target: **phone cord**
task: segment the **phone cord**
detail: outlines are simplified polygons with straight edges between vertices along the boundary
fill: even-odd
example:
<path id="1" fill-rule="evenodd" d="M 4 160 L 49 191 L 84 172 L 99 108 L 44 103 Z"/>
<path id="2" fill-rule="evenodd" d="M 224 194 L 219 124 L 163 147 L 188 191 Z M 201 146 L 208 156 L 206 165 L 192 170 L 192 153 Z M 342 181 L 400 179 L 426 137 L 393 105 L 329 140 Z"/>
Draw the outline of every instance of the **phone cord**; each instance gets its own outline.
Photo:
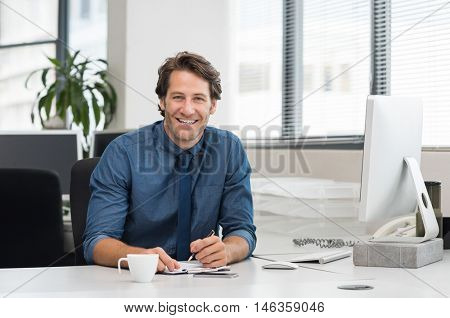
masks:
<path id="1" fill-rule="evenodd" d="M 305 238 L 301 238 L 299 239 L 293 239 L 294 244 L 295 244 L 302 247 L 308 244 L 316 244 L 314 245 L 319 246 L 322 248 L 340 248 L 345 246 L 352 247 L 357 243 L 354 241 L 345 241 L 342 239 L 328 239 L 322 238 L 324 239 Z"/>

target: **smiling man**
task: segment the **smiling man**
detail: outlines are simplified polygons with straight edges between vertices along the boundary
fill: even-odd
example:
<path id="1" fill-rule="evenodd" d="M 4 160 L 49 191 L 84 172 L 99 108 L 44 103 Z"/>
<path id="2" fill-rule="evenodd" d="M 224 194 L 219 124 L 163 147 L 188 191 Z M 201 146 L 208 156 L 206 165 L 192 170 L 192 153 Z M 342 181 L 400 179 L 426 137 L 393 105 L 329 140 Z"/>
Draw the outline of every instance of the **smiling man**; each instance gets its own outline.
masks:
<path id="1" fill-rule="evenodd" d="M 165 119 L 115 139 L 107 148 L 91 177 L 91 195 L 83 244 L 85 258 L 88 263 L 116 267 L 118 259 L 132 253 L 159 253 L 158 271 L 179 269 L 179 261 L 186 261 L 192 252 L 205 267 L 218 267 L 245 259 L 254 251 L 256 241 L 250 182 L 250 167 L 244 150 L 238 138 L 229 132 L 207 126 L 210 115 L 215 113 L 221 92 L 219 72 L 204 58 L 193 53 L 181 52 L 174 57 L 168 58 L 158 71 L 159 77 L 156 90 L 159 100 L 159 111 Z M 208 235 L 213 230 L 222 236 Z"/>

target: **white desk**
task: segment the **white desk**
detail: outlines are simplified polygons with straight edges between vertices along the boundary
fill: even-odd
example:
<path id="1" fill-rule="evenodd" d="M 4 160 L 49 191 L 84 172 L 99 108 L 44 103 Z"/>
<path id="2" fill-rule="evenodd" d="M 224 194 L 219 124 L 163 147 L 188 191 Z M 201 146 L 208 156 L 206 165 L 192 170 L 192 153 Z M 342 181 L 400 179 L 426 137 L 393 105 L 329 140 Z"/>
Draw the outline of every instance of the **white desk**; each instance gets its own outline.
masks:
<path id="1" fill-rule="evenodd" d="M 237 272 L 241 275 L 235 279 L 212 278 L 195 278 L 191 275 L 182 275 L 174 276 L 156 275 L 152 283 L 144 284 L 132 282 L 129 272 L 119 275 L 116 269 L 97 266 L 23 269 L 0 269 L 0 295 L 12 297 L 172 297 L 334 297 L 437 297 L 450 296 L 450 276 L 448 270 L 450 263 L 450 252 L 446 250 L 443 261 L 414 270 L 354 267 L 350 258 L 323 265 L 311 264 L 306 266 L 316 269 L 280 270 L 265 270 L 260 267 L 267 262 L 259 259 L 250 259 L 232 266 L 232 271 Z M 374 290 L 362 291 L 349 291 L 337 289 L 337 285 L 362 283 L 373 286 Z M 31 280 L 11 294 L 10 292 L 28 280 Z M 327 272 L 314 270 L 319 269 L 331 271 Z"/>
<path id="2" fill-rule="evenodd" d="M 116 269 L 96 266 L 24 269 L 0 269 L 0 296 L 17 297 L 151 297 L 155 298 L 178 297 L 319 297 L 439 297 L 450 296 L 450 251 L 445 251 L 443 261 L 414 270 L 400 269 L 356 267 L 352 265 L 352 258 L 348 258 L 323 265 L 308 263 L 307 267 L 294 270 L 265 270 L 260 267 L 268 261 L 253 258 L 237 264 L 232 265 L 232 271 L 239 273 L 239 277 L 234 279 L 212 278 L 195 278 L 191 275 L 167 276 L 158 274 L 151 284 L 141 284 L 132 282 L 129 272 L 119 275 Z M 349 236 L 349 232 L 358 237 L 364 237 L 364 230 L 359 223 L 347 218 L 336 218 L 333 223 L 323 219 L 302 219 L 289 214 L 282 216 L 259 212 L 254 216 L 257 227 L 258 242 L 255 254 L 293 253 L 310 251 L 313 247 L 297 248 L 292 242 L 292 238 L 305 237 L 338 237 Z M 359 283 L 373 286 L 374 290 L 356 291 L 339 290 L 336 286 Z M 293 206 L 300 205 L 296 202 Z"/>

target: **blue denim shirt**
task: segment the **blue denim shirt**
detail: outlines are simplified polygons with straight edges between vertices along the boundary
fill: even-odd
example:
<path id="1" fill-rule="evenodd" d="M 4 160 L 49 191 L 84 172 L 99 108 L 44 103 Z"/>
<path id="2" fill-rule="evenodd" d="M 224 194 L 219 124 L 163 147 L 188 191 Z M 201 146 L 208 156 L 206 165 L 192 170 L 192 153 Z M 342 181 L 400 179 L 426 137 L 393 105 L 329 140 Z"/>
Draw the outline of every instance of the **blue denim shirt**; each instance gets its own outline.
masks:
<path id="1" fill-rule="evenodd" d="M 177 173 L 176 158 L 183 150 L 173 143 L 164 131 L 163 121 L 150 125 L 116 138 L 106 149 L 91 177 L 90 185 L 92 193 L 89 205 L 83 246 L 85 258 L 88 264 L 93 264 L 93 249 L 100 240 L 108 237 L 118 239 L 129 245 L 146 248 L 161 247 L 173 258 L 176 253 L 176 235 L 178 200 L 178 180 L 181 176 Z M 190 167 L 192 178 L 192 196 L 191 241 L 206 237 L 213 228 L 217 231 L 220 224 L 223 237 L 238 236 L 246 240 L 249 246 L 249 255 L 253 252 L 256 242 L 255 227 L 253 223 L 253 208 L 250 184 L 250 175 L 251 169 L 245 152 L 239 139 L 229 132 L 207 126 L 201 140 L 189 151 L 193 157 Z"/>

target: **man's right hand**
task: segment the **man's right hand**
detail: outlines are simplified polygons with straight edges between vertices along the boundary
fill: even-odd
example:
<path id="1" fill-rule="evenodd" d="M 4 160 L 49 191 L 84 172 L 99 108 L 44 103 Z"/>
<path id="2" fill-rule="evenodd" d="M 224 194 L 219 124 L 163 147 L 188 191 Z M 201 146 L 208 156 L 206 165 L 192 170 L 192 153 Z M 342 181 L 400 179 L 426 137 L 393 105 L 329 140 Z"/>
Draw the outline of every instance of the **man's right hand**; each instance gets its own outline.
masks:
<path id="1" fill-rule="evenodd" d="M 162 248 L 158 247 L 155 248 L 147 249 L 142 252 L 144 254 L 157 254 L 159 255 L 159 259 L 157 269 L 158 272 L 163 272 L 167 266 L 168 270 L 171 271 L 175 270 L 180 268 L 180 264 L 175 260 L 170 257 Z"/>
<path id="2" fill-rule="evenodd" d="M 169 256 L 163 249 L 159 247 L 147 249 L 145 248 L 129 246 L 119 240 L 111 238 L 105 238 L 97 243 L 94 249 L 93 259 L 96 264 L 106 266 L 116 267 L 119 259 L 126 256 L 128 254 L 159 254 L 159 260 L 157 270 L 159 272 L 165 271 L 166 265 L 170 272 L 180 268 L 180 264 Z"/>

